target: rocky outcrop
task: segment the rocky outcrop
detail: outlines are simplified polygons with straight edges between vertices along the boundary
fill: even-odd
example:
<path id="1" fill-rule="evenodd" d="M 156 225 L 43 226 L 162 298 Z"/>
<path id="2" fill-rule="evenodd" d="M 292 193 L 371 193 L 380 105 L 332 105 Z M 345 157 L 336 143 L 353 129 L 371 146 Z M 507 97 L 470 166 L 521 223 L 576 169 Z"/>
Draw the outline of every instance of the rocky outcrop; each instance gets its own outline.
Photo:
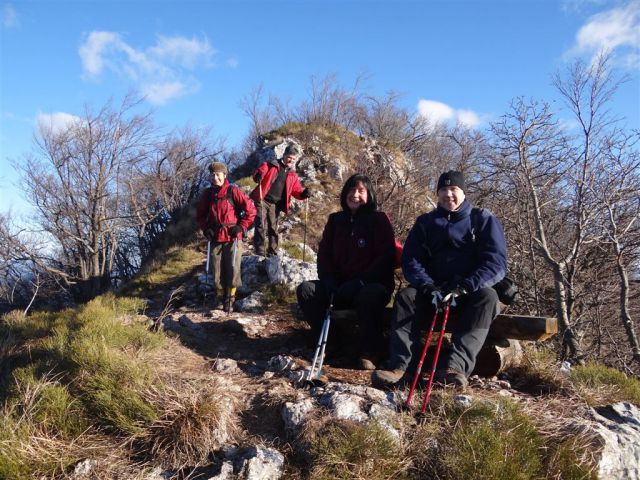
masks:
<path id="1" fill-rule="evenodd" d="M 617 479 L 640 480 L 640 409 L 631 403 L 621 403 L 596 408 L 592 410 L 594 423 L 593 427 L 597 433 L 601 443 L 602 449 L 598 463 L 598 479 Z"/>

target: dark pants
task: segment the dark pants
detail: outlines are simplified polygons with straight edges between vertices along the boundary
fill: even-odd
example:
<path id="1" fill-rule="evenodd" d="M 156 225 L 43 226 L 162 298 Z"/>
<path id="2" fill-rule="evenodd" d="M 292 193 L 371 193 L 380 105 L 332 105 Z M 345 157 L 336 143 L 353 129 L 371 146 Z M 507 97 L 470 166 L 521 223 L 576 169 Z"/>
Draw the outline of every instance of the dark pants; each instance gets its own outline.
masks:
<path id="1" fill-rule="evenodd" d="M 486 339 L 491 322 L 499 313 L 498 296 L 493 288 L 485 288 L 456 298 L 456 306 L 451 307 L 449 315 L 455 317 L 448 324 L 452 333 L 451 348 L 441 353 L 437 368 L 453 368 L 462 372 L 468 377 L 475 367 L 476 358 Z M 415 288 L 409 287 L 399 292 L 396 296 L 393 309 L 390 339 L 390 368 L 415 371 L 422 349 L 425 336 L 421 333 L 430 327 L 435 312 L 431 296 L 426 297 L 419 295 Z M 440 329 L 441 322 L 439 321 L 435 328 Z M 440 320 L 443 314 L 439 314 Z"/>
<path id="2" fill-rule="evenodd" d="M 254 223 L 254 250 L 257 255 L 265 256 L 265 254 L 269 256 L 277 255 L 279 239 L 278 234 L 278 218 L 280 212 L 276 204 L 264 200 L 255 203 L 257 212 Z M 265 253 L 265 241 L 268 240 L 268 247 Z"/>
<path id="3" fill-rule="evenodd" d="M 354 353 L 360 356 L 366 355 L 377 356 L 383 349 L 383 311 L 389 301 L 391 294 L 382 284 L 374 283 L 364 285 L 359 281 L 350 281 L 342 284 L 335 294 L 334 299 L 334 310 L 351 309 L 356 310 L 358 326 L 357 332 L 357 349 Z M 319 337 L 329 303 L 329 295 L 324 286 L 319 280 L 300 283 L 296 291 L 299 304 L 305 319 L 310 325 L 313 340 Z M 336 339 L 336 328 L 330 329 L 330 339 Z"/>

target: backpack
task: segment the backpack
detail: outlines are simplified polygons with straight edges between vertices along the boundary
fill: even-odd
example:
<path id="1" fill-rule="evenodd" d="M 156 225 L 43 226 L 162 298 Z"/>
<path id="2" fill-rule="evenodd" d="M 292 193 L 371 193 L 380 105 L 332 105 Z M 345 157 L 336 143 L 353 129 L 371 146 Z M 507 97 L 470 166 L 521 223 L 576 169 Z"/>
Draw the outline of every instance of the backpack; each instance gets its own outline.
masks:
<path id="1" fill-rule="evenodd" d="M 226 200 L 231 203 L 236 215 L 237 219 L 239 220 L 244 217 L 246 213 L 244 210 L 240 210 L 234 200 L 233 195 L 233 190 L 240 187 L 230 183 L 227 189 L 226 194 Z M 217 204 L 218 201 L 221 200 L 218 196 L 214 198 L 213 192 L 213 188 L 211 188 L 210 193 L 210 204 L 215 202 Z M 218 226 L 224 226 L 223 224 Z"/>
<path id="2" fill-rule="evenodd" d="M 505 275 L 506 276 L 492 287 L 498 295 L 500 302 L 507 306 L 513 303 L 518 293 L 518 289 L 513 279 Z M 482 209 L 480 208 L 473 207 L 470 214 L 471 224 L 472 243 L 476 241 L 475 231 L 478 230 L 480 216 Z"/>

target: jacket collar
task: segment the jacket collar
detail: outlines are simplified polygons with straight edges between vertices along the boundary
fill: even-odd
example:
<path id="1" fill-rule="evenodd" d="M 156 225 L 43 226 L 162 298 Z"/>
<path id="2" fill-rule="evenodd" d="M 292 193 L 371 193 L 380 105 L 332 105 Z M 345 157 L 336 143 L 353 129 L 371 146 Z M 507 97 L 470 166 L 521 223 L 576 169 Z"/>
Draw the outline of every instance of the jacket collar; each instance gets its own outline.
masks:
<path id="1" fill-rule="evenodd" d="M 212 186 L 214 185 L 211 186 L 213 194 L 217 196 L 222 196 L 226 195 L 226 191 L 229 185 L 228 179 L 226 177 L 223 183 L 220 187 Z"/>
<path id="2" fill-rule="evenodd" d="M 465 217 L 469 216 L 472 208 L 470 203 L 465 199 L 458 209 L 452 212 L 449 211 L 439 205 L 437 207 L 437 211 L 439 215 L 446 218 L 450 221 L 456 221 Z"/>

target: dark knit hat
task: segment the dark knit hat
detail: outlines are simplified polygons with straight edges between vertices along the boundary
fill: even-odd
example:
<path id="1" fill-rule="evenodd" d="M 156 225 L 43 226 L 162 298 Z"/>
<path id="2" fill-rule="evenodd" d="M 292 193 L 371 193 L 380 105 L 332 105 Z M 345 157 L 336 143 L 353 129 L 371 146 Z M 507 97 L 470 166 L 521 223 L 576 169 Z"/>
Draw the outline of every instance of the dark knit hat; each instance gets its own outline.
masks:
<path id="1" fill-rule="evenodd" d="M 222 172 L 226 177 L 228 173 L 228 171 L 226 165 L 222 163 L 218 162 L 213 162 L 209 165 L 209 169 L 210 173 L 218 173 Z"/>
<path id="2" fill-rule="evenodd" d="M 299 148 L 296 144 L 290 143 L 286 148 L 284 152 L 283 156 L 291 154 L 292 155 L 296 157 L 299 157 L 302 153 L 302 151 L 300 147 Z"/>
<path id="3" fill-rule="evenodd" d="M 456 186 L 462 190 L 466 189 L 465 188 L 465 183 L 464 176 L 462 172 L 450 170 L 450 171 L 441 174 L 438 180 L 437 187 L 437 192 L 442 188 L 452 186 Z"/>

